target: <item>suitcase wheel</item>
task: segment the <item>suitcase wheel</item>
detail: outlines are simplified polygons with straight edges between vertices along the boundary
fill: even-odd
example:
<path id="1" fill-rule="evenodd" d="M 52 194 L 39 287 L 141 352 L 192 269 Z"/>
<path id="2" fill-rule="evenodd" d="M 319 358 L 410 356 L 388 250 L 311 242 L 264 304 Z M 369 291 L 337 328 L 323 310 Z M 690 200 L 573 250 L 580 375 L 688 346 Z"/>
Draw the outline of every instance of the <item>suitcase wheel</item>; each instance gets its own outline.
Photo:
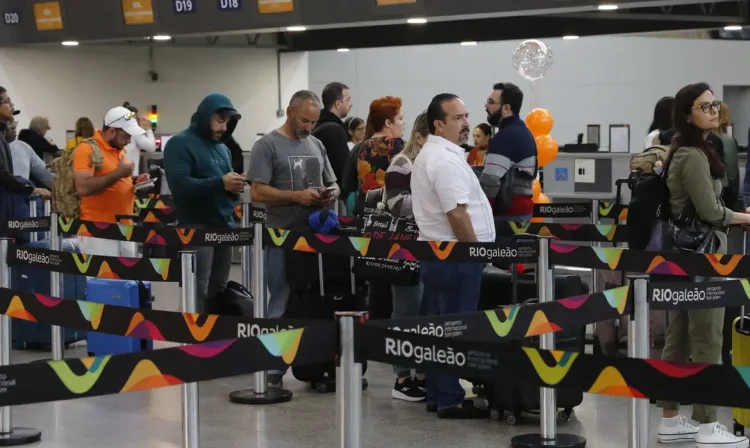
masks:
<path id="1" fill-rule="evenodd" d="M 366 391 L 368 389 L 369 385 L 368 381 L 366 378 L 362 378 L 362 391 Z"/>
<path id="2" fill-rule="evenodd" d="M 737 436 L 744 436 L 745 434 L 745 426 L 739 423 L 735 420 L 734 423 L 734 434 Z"/>
<path id="3" fill-rule="evenodd" d="M 517 425 L 520 419 L 520 413 L 516 412 L 509 415 L 505 417 L 506 424 L 511 425 Z"/>
<path id="4" fill-rule="evenodd" d="M 557 421 L 561 422 L 565 422 L 569 421 L 572 413 L 572 409 L 566 409 L 558 411 L 557 416 Z"/>
<path id="5" fill-rule="evenodd" d="M 491 409 L 489 414 L 491 419 L 495 421 L 499 421 L 500 420 L 502 416 L 501 412 L 497 409 L 493 408 L 494 409 Z"/>
<path id="6" fill-rule="evenodd" d="M 484 410 L 486 410 L 490 408 L 490 402 L 487 398 L 483 398 L 483 399 L 478 400 L 477 405 L 478 408 Z"/>
<path id="7" fill-rule="evenodd" d="M 325 393 L 330 393 L 335 391 L 335 381 L 329 380 L 324 380 L 322 381 L 318 381 L 311 383 L 312 387 L 318 392 L 322 394 Z"/>

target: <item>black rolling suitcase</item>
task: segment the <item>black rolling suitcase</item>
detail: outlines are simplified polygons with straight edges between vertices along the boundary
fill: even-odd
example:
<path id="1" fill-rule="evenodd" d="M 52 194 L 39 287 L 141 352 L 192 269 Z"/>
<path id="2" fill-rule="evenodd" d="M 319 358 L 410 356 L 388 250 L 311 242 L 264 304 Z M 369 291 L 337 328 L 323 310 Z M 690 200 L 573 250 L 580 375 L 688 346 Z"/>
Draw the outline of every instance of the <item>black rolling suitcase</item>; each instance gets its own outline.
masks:
<path id="1" fill-rule="evenodd" d="M 367 286 L 364 282 L 356 280 L 351 272 L 353 258 L 335 254 L 315 254 L 297 251 L 285 252 L 285 264 L 290 291 L 285 318 L 333 320 L 337 311 L 366 311 Z M 335 392 L 336 360 L 327 362 L 302 366 L 292 366 L 292 373 L 297 380 L 308 383 L 320 393 Z M 367 388 L 367 382 L 363 377 L 363 390 Z M 363 366 L 363 375 L 367 368 L 366 362 Z"/>
<path id="2" fill-rule="evenodd" d="M 490 409 L 491 419 L 499 420 L 504 417 L 507 424 L 515 425 L 523 412 L 535 413 L 539 408 L 540 391 L 538 387 L 521 384 L 495 383 L 483 383 L 474 388 L 479 398 L 484 398 L 486 406 Z M 516 276 L 490 265 L 483 273 L 480 294 L 480 309 L 486 310 L 518 303 L 533 303 L 537 301 L 537 284 L 533 276 Z M 578 275 L 554 275 L 555 300 L 587 294 L 590 288 Z M 585 347 L 585 326 L 577 329 L 555 333 L 555 348 L 559 350 L 583 352 Z M 574 408 L 582 403 L 583 393 L 579 391 L 557 390 L 558 421 L 568 421 Z M 518 341 L 513 341 L 508 343 L 532 347 L 539 347 L 539 337 L 533 337 Z"/>

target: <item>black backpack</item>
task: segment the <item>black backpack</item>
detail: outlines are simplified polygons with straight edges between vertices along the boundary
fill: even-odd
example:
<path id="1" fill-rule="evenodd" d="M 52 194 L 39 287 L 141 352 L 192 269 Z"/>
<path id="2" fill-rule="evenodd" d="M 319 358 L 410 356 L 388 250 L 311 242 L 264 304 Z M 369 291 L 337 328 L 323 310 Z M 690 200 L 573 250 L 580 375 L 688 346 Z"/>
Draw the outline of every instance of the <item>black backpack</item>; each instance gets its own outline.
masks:
<path id="1" fill-rule="evenodd" d="M 636 171 L 631 174 L 630 183 L 632 194 L 628 209 L 627 227 L 628 231 L 628 249 L 645 250 L 651 237 L 653 227 L 657 220 L 666 220 L 670 219 L 669 204 L 669 192 L 666 182 L 666 173 L 659 175 L 641 173 Z"/>

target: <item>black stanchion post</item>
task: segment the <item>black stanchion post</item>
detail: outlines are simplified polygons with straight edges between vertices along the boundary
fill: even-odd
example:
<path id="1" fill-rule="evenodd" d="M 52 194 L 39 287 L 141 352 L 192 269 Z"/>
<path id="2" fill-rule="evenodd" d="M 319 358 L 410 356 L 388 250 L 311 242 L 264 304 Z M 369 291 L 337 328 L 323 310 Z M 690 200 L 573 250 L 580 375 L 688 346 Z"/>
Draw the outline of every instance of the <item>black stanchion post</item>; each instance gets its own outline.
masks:
<path id="1" fill-rule="evenodd" d="M 251 267 L 252 265 L 252 247 L 247 245 L 241 247 L 241 267 L 242 283 L 245 288 L 252 291 L 252 276 L 253 272 Z M 251 204 L 245 202 L 242 206 L 242 220 L 241 224 L 243 228 L 250 228 L 252 225 L 252 209 Z M 256 301 L 259 300 L 256 296 Z"/>
<path id="2" fill-rule="evenodd" d="M 37 195 L 33 195 L 29 198 L 30 200 L 29 207 L 29 218 L 38 218 L 37 199 L 40 197 Z M 37 232 L 31 232 L 28 239 L 32 242 L 36 242 L 38 240 L 38 236 Z"/>
<path id="3" fill-rule="evenodd" d="M 363 312 L 340 312 L 336 313 L 339 322 L 341 343 L 339 365 L 337 366 L 336 385 L 337 405 L 340 429 L 340 448 L 361 448 L 362 389 L 362 384 L 363 368 L 362 364 L 355 361 L 354 323 L 366 314 Z"/>
<path id="4" fill-rule="evenodd" d="M 0 407 L 0 446 L 15 446 L 29 444 L 37 442 L 41 440 L 41 431 L 32 428 L 12 427 L 11 406 Z M 5 366 L 10 365 L 11 335 L 11 318 L 6 315 L 0 315 L 0 365 Z M 9 243 L 10 239 L 6 238 L 0 238 L 0 287 L 10 288 L 10 271 L 7 261 Z"/>
<path id="5" fill-rule="evenodd" d="M 629 277 L 633 285 L 633 310 L 629 320 L 628 343 L 628 358 L 648 359 L 649 355 L 650 342 L 649 327 L 648 282 L 649 275 L 633 275 Z M 630 398 L 628 402 L 629 424 L 629 448 L 648 448 L 650 439 L 649 432 L 649 399 Z"/>
<path id="6" fill-rule="evenodd" d="M 43 212 L 45 217 L 47 216 L 51 216 L 51 200 L 49 199 L 45 199 L 44 202 L 44 208 Z M 50 228 L 50 232 L 45 232 L 46 238 L 49 239 L 51 230 Z"/>
<path id="7" fill-rule="evenodd" d="M 253 257 L 252 270 L 252 291 L 254 298 L 254 318 L 266 318 L 266 291 L 264 271 L 265 262 L 263 244 L 263 237 L 264 223 L 254 223 Z M 259 371 L 254 374 L 254 389 L 241 390 L 230 393 L 230 401 L 234 403 L 255 405 L 280 403 L 290 401 L 293 395 L 291 391 L 280 388 L 268 388 L 266 371 Z"/>
<path id="8" fill-rule="evenodd" d="M 199 417 L 199 386 L 197 382 L 182 384 L 182 408 L 183 448 L 199 448 L 200 444 Z M 195 313 L 197 308 L 196 303 L 197 281 L 196 272 L 196 251 L 180 251 L 181 263 L 181 280 L 182 284 L 181 297 L 181 304 L 182 312 L 189 313 Z"/>
<path id="9" fill-rule="evenodd" d="M 51 347 L 53 360 L 62 360 L 64 356 L 64 345 L 63 328 L 52 324 L 51 329 Z M 57 213 L 52 213 L 50 225 L 50 249 L 56 251 L 62 251 L 62 242 L 60 234 L 58 230 Z M 63 276 L 58 272 L 51 271 L 50 274 L 50 296 L 59 298 L 63 296 L 62 291 L 63 291 L 62 284 Z"/>
<path id="10" fill-rule="evenodd" d="M 540 391 L 540 422 L 541 430 L 539 434 L 528 434 L 514 437 L 511 442 L 513 448 L 538 448 L 542 447 L 573 448 L 584 448 L 587 441 L 581 436 L 570 434 L 557 434 L 557 415 L 556 394 L 554 389 L 542 387 Z M 554 301 L 554 281 L 552 268 L 549 262 L 549 238 L 539 238 L 539 257 L 537 270 L 538 274 L 538 287 L 539 303 L 544 303 Z M 555 333 L 547 333 L 540 336 L 540 349 L 545 350 L 554 350 L 555 342 Z"/>

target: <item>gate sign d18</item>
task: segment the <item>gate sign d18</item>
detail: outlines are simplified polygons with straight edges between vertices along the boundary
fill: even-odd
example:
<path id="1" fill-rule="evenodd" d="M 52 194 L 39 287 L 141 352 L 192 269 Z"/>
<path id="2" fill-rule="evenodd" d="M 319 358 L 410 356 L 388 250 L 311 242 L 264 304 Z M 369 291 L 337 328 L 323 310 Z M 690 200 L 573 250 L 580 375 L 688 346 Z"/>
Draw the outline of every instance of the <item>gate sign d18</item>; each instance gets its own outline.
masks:
<path id="1" fill-rule="evenodd" d="M 219 10 L 224 11 L 239 10 L 242 6 L 242 0 L 218 0 L 218 6 Z"/>
<path id="2" fill-rule="evenodd" d="M 192 13 L 196 12 L 196 4 L 197 0 L 173 0 L 173 8 L 174 12 L 179 14 L 186 13 Z"/>
<path id="3" fill-rule="evenodd" d="M 10 10 L 12 11 L 5 11 L 3 14 L 3 23 L 6 25 L 18 25 L 20 22 L 20 17 L 18 12 L 16 11 Z"/>

